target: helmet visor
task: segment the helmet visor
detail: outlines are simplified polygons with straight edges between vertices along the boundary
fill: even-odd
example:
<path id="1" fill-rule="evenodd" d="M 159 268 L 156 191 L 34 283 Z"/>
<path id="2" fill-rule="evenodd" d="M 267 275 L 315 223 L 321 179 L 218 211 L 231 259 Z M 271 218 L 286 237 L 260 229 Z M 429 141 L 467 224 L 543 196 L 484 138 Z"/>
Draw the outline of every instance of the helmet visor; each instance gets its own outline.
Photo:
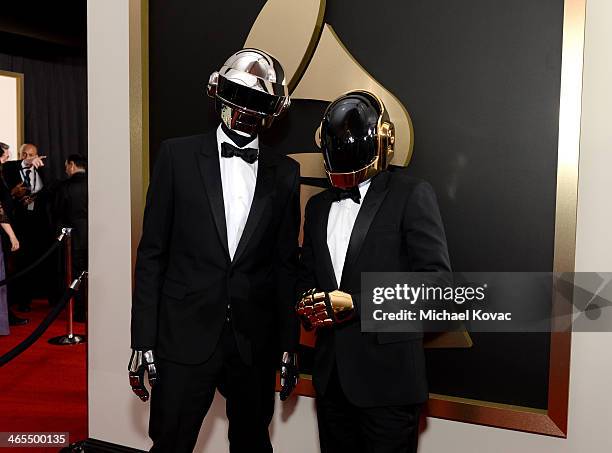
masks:
<path id="1" fill-rule="evenodd" d="M 276 116 L 281 109 L 283 98 L 236 83 L 222 76 L 218 77 L 217 95 L 220 100 L 234 107 L 256 114 L 263 116 Z"/>
<path id="2" fill-rule="evenodd" d="M 335 173 L 346 173 L 359 170 L 371 163 L 378 154 L 378 141 L 377 126 L 381 112 L 377 100 L 363 93 L 352 93 L 330 105 L 324 116 L 321 127 L 321 146 L 325 163 L 328 171 Z"/>

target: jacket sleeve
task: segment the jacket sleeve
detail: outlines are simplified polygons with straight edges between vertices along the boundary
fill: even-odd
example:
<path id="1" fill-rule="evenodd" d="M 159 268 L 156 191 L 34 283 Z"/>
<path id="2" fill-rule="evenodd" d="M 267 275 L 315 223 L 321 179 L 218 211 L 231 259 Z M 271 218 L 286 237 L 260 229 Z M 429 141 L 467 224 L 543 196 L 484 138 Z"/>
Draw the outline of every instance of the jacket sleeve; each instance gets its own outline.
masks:
<path id="1" fill-rule="evenodd" d="M 413 285 L 417 286 L 425 282 L 434 285 L 444 285 L 449 283 L 451 269 L 445 233 L 434 190 L 429 183 L 421 181 L 416 184 L 404 205 L 402 221 L 402 234 L 404 238 L 403 242 L 407 248 L 406 253 L 410 260 L 410 272 L 421 273 L 418 277 L 414 276 Z M 361 305 L 362 293 L 351 293 L 356 312 L 355 318 L 361 318 Z"/>
<path id="2" fill-rule="evenodd" d="M 312 220 L 311 201 L 309 200 L 305 209 L 305 215 L 303 231 L 303 238 L 300 256 L 300 261 L 297 290 L 295 297 L 296 303 L 304 292 L 317 287 L 317 283 L 315 275 L 315 263 L 312 242 Z"/>
<path id="3" fill-rule="evenodd" d="M 134 284 L 132 303 L 131 334 L 131 345 L 133 349 L 145 350 L 154 349 L 156 345 L 157 333 L 157 322 L 158 306 L 161 287 L 168 259 L 168 245 L 171 233 L 173 206 L 173 169 L 169 144 L 164 142 L 161 146 L 154 172 L 148 189 L 144 214 L 142 236 L 138 247 L 135 267 Z"/>
<path id="4" fill-rule="evenodd" d="M 295 166 L 295 171 L 291 179 L 291 188 L 287 203 L 283 212 L 279 230 L 276 250 L 277 276 L 277 295 L 276 299 L 280 329 L 280 345 L 282 351 L 293 352 L 297 350 L 299 339 L 299 323 L 294 309 L 295 305 L 295 292 L 298 269 L 298 240 L 301 216 L 300 205 L 300 185 L 299 166 Z"/>
<path id="5" fill-rule="evenodd" d="M 404 209 L 403 224 L 403 235 L 409 252 L 411 272 L 451 272 L 451 268 L 448 253 L 445 233 L 434 190 L 429 183 L 421 181 L 415 187 Z"/>

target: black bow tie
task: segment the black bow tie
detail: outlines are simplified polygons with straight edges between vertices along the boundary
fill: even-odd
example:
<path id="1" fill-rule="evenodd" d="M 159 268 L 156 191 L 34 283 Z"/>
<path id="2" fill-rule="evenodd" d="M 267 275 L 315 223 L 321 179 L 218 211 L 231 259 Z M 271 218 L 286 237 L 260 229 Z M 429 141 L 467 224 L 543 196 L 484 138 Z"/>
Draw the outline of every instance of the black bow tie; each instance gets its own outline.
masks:
<path id="1" fill-rule="evenodd" d="M 258 150 L 254 148 L 239 148 L 227 142 L 223 142 L 221 145 L 221 156 L 226 158 L 230 158 L 236 156 L 242 158 L 246 163 L 252 164 L 257 161 L 258 157 Z"/>
<path id="2" fill-rule="evenodd" d="M 358 187 L 354 187 L 349 189 L 342 189 L 336 188 L 332 189 L 332 193 L 335 201 L 340 201 L 346 199 L 352 199 L 355 203 L 360 204 L 361 196 L 360 192 Z"/>

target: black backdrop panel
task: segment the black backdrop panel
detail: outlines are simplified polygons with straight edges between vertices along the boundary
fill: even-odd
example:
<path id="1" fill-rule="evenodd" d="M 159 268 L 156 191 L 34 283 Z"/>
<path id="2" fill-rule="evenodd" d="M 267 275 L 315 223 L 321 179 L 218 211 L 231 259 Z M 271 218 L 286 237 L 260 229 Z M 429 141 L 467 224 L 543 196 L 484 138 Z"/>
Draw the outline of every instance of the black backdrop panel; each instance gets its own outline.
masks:
<path id="1" fill-rule="evenodd" d="M 150 14 L 149 32 L 150 38 L 149 58 L 150 72 L 150 138 L 151 158 L 153 163 L 160 142 L 165 138 L 195 134 L 214 128 L 219 121 L 214 111 L 214 107 L 205 93 L 206 84 L 211 73 L 219 69 L 222 63 L 234 52 L 242 47 L 252 25 L 265 2 L 264 0 L 227 0 L 215 2 L 196 0 L 150 0 L 149 6 Z"/>
<path id="2" fill-rule="evenodd" d="M 63 46 L 14 34 L 0 32 L 0 69 L 24 74 L 24 142 L 36 144 L 41 155 L 46 155 L 46 177 L 48 182 L 65 179 L 64 161 L 69 155 L 77 153 L 87 156 L 87 70 L 84 49 Z"/>
<path id="3" fill-rule="evenodd" d="M 559 101 L 563 10 L 563 0 L 518 1 L 478 0 L 463 3 L 452 0 L 369 1 L 363 0 L 328 0 L 325 21 L 332 26 L 351 53 L 376 79 L 397 96 L 411 114 L 415 131 L 414 155 L 409 168 L 412 173 L 431 182 L 437 193 L 446 229 L 453 268 L 459 271 L 552 271 L 553 256 Z M 151 156 L 153 160 L 161 139 L 197 133 L 215 127 L 218 120 L 203 90 L 209 74 L 243 43 L 264 1 L 203 2 L 198 0 L 150 1 L 150 104 Z M 466 350 L 429 350 L 430 392 L 532 407 L 547 408 L 549 335 L 473 334 L 474 347 Z M 296 100 L 289 113 L 265 139 L 283 153 L 316 151 L 312 137 L 320 114 L 326 103 Z"/>

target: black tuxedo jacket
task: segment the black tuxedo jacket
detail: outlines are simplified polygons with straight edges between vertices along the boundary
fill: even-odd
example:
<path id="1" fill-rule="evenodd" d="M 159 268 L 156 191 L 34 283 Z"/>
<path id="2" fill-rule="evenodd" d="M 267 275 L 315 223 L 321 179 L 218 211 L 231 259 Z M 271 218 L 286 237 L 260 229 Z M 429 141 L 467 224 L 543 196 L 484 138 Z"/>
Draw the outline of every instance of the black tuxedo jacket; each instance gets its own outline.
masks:
<path id="1" fill-rule="evenodd" d="M 302 260 L 298 290 L 317 288 L 327 291 L 339 289 L 352 295 L 357 312 L 355 319 L 346 324 L 330 329 L 321 328 L 317 331 L 313 375 L 314 385 L 318 394 L 324 394 L 332 371 L 335 365 L 344 392 L 349 401 L 360 407 L 370 407 L 419 403 L 425 401 L 428 395 L 422 334 L 408 333 L 361 333 L 359 320 L 361 281 L 361 272 L 450 271 L 445 235 L 434 192 L 429 184 L 408 176 L 404 169 L 394 168 L 374 177 L 364 199 L 353 228 L 340 283 L 336 281 L 327 243 L 327 220 L 333 197 L 329 190 L 312 197 L 306 207 Z"/>
<path id="2" fill-rule="evenodd" d="M 26 206 L 16 199 L 12 199 L 9 216 L 13 222 L 12 222 L 18 236 L 23 236 L 24 232 L 28 230 L 28 223 L 35 222 L 34 226 L 37 234 L 41 234 L 45 241 L 50 238 L 48 236 L 51 232 L 54 236 L 56 234 L 50 230 L 50 221 L 48 209 L 48 203 L 49 187 L 46 175 L 46 169 L 43 167 L 36 170 L 37 176 L 43 183 L 43 189 L 37 192 L 33 211 L 28 211 Z M 22 182 L 21 171 L 22 160 L 7 161 L 2 167 L 2 171 L 4 179 L 9 191 Z M 24 242 L 33 240 L 30 238 L 23 238 Z M 32 220 L 32 215 L 36 216 L 36 220 Z"/>
<path id="3" fill-rule="evenodd" d="M 2 205 L 3 210 L 9 219 L 11 223 L 14 223 L 14 201 L 10 193 L 10 189 L 6 180 L 4 176 L 5 169 L 5 165 L 0 164 L 0 202 Z"/>
<path id="4" fill-rule="evenodd" d="M 16 160 L 14 161 L 7 161 L 3 166 L 3 176 L 7 186 L 8 186 L 9 190 L 13 188 L 17 185 L 23 181 L 20 175 L 21 164 L 22 160 Z"/>
<path id="5" fill-rule="evenodd" d="M 232 321 L 241 357 L 247 364 L 278 351 L 295 351 L 300 331 L 294 311 L 300 217 L 299 194 L 299 165 L 289 157 L 278 155 L 262 146 L 260 150 L 255 191 L 250 213 L 233 260 L 229 256 L 216 133 L 212 132 L 202 135 L 168 140 L 162 143 L 156 167 L 148 189 L 142 236 L 137 253 L 132 309 L 132 349 L 154 349 L 160 357 L 180 363 L 193 364 L 205 362 L 214 351 L 225 321 L 227 306 L 231 305 Z"/>
<path id="6" fill-rule="evenodd" d="M 21 175 L 21 170 L 22 160 L 16 160 L 12 161 L 9 161 L 3 164 L 3 176 L 8 187 L 11 189 L 23 182 Z M 45 179 L 45 167 L 40 167 L 42 168 L 36 169 L 38 179 L 40 177 L 44 184 L 46 183 Z"/>

